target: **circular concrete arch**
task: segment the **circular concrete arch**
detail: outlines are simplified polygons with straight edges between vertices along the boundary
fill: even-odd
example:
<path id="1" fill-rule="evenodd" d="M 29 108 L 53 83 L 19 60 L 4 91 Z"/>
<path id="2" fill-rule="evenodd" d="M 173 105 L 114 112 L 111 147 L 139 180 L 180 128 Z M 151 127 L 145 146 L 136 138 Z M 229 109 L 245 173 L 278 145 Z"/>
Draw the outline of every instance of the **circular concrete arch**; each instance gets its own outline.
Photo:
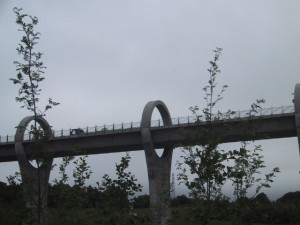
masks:
<path id="1" fill-rule="evenodd" d="M 26 155 L 23 145 L 25 131 L 29 123 L 34 120 L 35 116 L 28 116 L 21 120 L 21 121 L 17 127 L 16 133 L 15 136 L 15 148 L 16 154 L 20 167 L 21 170 L 34 170 L 36 169 L 29 161 Z M 43 117 L 39 116 L 36 120 L 39 125 L 41 126 L 45 133 L 48 138 L 50 138 L 52 133 L 51 127 L 48 123 Z M 53 158 L 47 158 L 41 166 L 41 170 L 44 167 L 48 167 L 50 163 L 52 166 Z"/>
<path id="2" fill-rule="evenodd" d="M 158 100 L 154 101 L 151 101 L 147 103 L 143 111 L 141 123 L 141 131 L 144 148 L 147 153 L 153 157 L 161 158 L 165 158 L 172 154 L 172 148 L 164 148 L 164 151 L 161 157 L 158 156 L 153 145 L 153 143 L 150 130 L 151 124 L 151 120 L 154 109 L 157 108 L 162 118 L 164 126 L 165 125 L 172 125 L 172 122 L 171 117 L 169 111 L 167 107 L 162 101 Z"/>

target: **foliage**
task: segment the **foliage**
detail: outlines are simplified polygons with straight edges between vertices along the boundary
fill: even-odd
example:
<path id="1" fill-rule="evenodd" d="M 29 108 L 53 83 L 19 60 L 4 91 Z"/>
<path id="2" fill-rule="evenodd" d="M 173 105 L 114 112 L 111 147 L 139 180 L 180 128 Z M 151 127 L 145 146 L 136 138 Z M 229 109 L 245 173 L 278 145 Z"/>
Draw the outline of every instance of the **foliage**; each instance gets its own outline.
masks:
<path id="1" fill-rule="evenodd" d="M 10 79 L 14 84 L 18 84 L 20 87 L 16 101 L 22 103 L 22 108 L 26 107 L 29 111 L 33 112 L 35 117 L 39 116 L 44 115 L 46 111 L 59 103 L 55 102 L 50 98 L 48 99 L 48 103 L 43 110 L 40 110 L 37 104 L 39 101 L 38 95 L 39 96 L 41 92 L 40 83 L 46 78 L 42 76 L 44 72 L 45 67 L 41 61 L 42 53 L 34 51 L 40 37 L 40 33 L 34 31 L 34 27 L 38 24 L 38 18 L 27 14 L 21 14 L 22 9 L 15 7 L 13 10 L 16 15 L 16 22 L 21 28 L 17 30 L 24 33 L 20 42 L 21 42 L 16 49 L 19 55 L 22 55 L 23 59 L 23 62 L 15 61 L 14 63 L 16 66 L 17 73 L 16 78 L 12 78 Z"/>
<path id="2" fill-rule="evenodd" d="M 133 208 L 149 208 L 150 206 L 150 196 L 146 194 L 142 195 L 140 195 L 136 197 L 133 198 L 132 203 Z"/>
<path id="3" fill-rule="evenodd" d="M 40 168 L 43 163 L 45 158 L 50 156 L 45 154 L 44 149 L 47 141 L 47 137 L 44 133 L 43 129 L 39 126 L 37 120 L 39 116 L 44 116 L 46 111 L 59 104 L 50 98 L 43 110 L 38 107 L 39 97 L 41 93 L 40 83 L 46 78 L 42 76 L 44 72 L 45 67 L 41 61 L 42 53 L 36 50 L 36 46 L 40 37 L 40 33 L 35 31 L 35 27 L 38 23 L 38 18 L 27 14 L 22 14 L 22 9 L 15 7 L 13 10 L 16 16 L 16 22 L 19 27 L 18 31 L 22 32 L 23 35 L 16 49 L 18 54 L 22 56 L 22 61 L 14 61 L 17 73 L 15 77 L 10 79 L 14 84 L 19 85 L 18 96 L 14 99 L 18 102 L 22 103 L 21 108 L 26 108 L 29 112 L 33 113 L 34 120 L 28 131 L 29 135 L 33 137 L 33 142 L 30 147 L 35 151 L 35 156 L 34 156 L 37 168 L 37 187 L 33 187 L 32 181 L 24 182 L 24 190 L 30 188 L 31 190 L 27 192 L 26 196 L 28 204 L 31 205 L 31 211 L 28 215 L 28 219 L 27 223 L 41 224 L 43 219 L 42 219 L 46 214 L 43 204 L 43 199 L 47 199 L 41 191 L 40 183 L 41 179 Z M 30 179 L 22 171 L 22 180 Z M 33 199 L 37 197 L 37 201 Z"/>
<path id="4" fill-rule="evenodd" d="M 85 185 L 86 179 L 87 181 L 92 173 L 92 172 L 89 165 L 87 163 L 87 157 L 86 155 L 84 156 L 80 156 L 76 161 L 75 159 L 74 163 L 76 166 L 76 167 L 73 172 L 73 176 L 76 187 L 77 186 L 81 188 L 83 188 Z"/>
<path id="5" fill-rule="evenodd" d="M 64 158 L 59 168 L 60 180 L 54 179 L 54 185 L 50 187 L 49 196 L 49 206 L 53 209 L 58 208 L 62 210 L 52 210 L 53 214 L 51 220 L 51 224 L 133 224 L 137 221 L 141 224 L 146 218 L 137 217 L 133 214 L 131 212 L 134 202 L 138 202 L 134 196 L 136 192 L 141 191 L 141 185 L 135 182 L 137 181 L 132 172 L 127 172 L 127 171 L 131 157 L 127 154 L 122 158 L 120 163 L 116 165 L 116 171 L 117 179 L 110 178 L 107 174 L 103 176 L 102 185 L 100 185 L 97 181 L 98 187 L 86 186 L 86 181 L 90 178 L 91 172 L 90 168 L 87 163 L 86 156 L 79 157 L 77 160 L 73 161 L 74 165 L 76 166 L 73 172 L 74 186 L 70 186 L 66 182 L 69 178 L 66 172 L 66 168 L 74 158 L 72 157 L 68 157 Z M 80 213 L 72 214 L 71 212 L 78 209 L 87 209 L 85 213 Z M 86 214 L 90 215 L 88 220 Z"/>
<path id="6" fill-rule="evenodd" d="M 234 192 L 233 193 L 237 200 L 233 207 L 232 218 L 233 224 L 238 224 L 242 223 L 246 224 L 250 221 L 248 217 L 250 211 L 252 212 L 249 207 L 249 202 L 248 200 L 249 192 L 252 188 L 256 189 L 250 198 L 251 200 L 255 198 L 260 192 L 264 188 L 270 188 L 270 185 L 273 181 L 273 179 L 280 171 L 278 167 L 273 168 L 273 170 L 269 173 L 262 175 L 262 170 L 265 166 L 263 159 L 264 156 L 261 154 L 262 150 L 261 145 L 255 145 L 253 149 L 248 149 L 250 142 L 248 141 L 243 141 L 240 149 L 231 151 L 228 152 L 229 156 L 229 160 L 231 160 L 234 166 L 228 166 L 228 175 L 231 181 L 234 188 Z M 252 104 L 250 110 L 248 114 L 248 118 L 247 122 L 243 121 L 242 120 L 241 125 L 247 127 L 247 133 L 243 134 L 245 139 L 250 140 L 254 138 L 256 130 L 256 127 L 252 124 L 251 119 L 261 108 L 261 104 L 265 102 L 264 98 L 256 101 L 256 103 Z M 256 200 L 255 204 L 251 207 L 264 212 L 264 207 L 269 207 Z M 259 220 L 267 220 L 264 216 Z M 255 217 L 252 214 L 251 217 Z M 259 120 L 259 118 L 255 120 Z"/>
<path id="7" fill-rule="evenodd" d="M 43 76 L 45 67 L 42 61 L 41 62 L 42 53 L 35 50 L 41 35 L 39 32 L 35 32 L 34 28 L 38 23 L 38 18 L 27 14 L 22 14 L 22 8 L 14 8 L 13 10 L 16 16 L 16 23 L 21 27 L 17 30 L 23 33 L 23 35 L 17 48 L 16 49 L 18 54 L 22 56 L 22 61 L 13 61 L 16 66 L 17 75 L 13 78 L 10 79 L 13 83 L 19 86 L 18 95 L 15 99 L 18 102 L 22 103 L 21 108 L 25 108 L 29 111 L 33 113 L 34 119 L 34 124 L 30 126 L 29 133 L 33 138 L 36 143 L 37 155 L 41 153 L 41 145 L 46 144 L 43 142 L 38 144 L 38 142 L 46 138 L 42 129 L 37 123 L 37 118 L 40 116 L 45 116 L 45 112 L 60 103 L 53 101 L 50 97 L 42 110 L 38 105 L 42 89 L 40 88 L 40 84 L 45 78 Z M 39 168 L 43 162 L 43 160 L 36 160 L 37 166 Z"/>
<path id="8" fill-rule="evenodd" d="M 53 184 L 49 189 L 48 201 L 49 205 L 49 224 L 54 225 L 67 224 L 86 224 L 90 225 L 97 224 L 111 224 L 105 222 L 110 215 L 104 214 L 104 194 L 99 188 L 88 186 L 85 192 L 83 192 L 85 201 L 81 207 L 73 200 L 73 195 L 60 195 L 60 188 L 57 184 Z M 275 202 L 270 201 L 266 194 L 261 193 L 252 199 L 245 198 L 242 200 L 248 207 L 242 213 L 243 219 L 248 221 L 252 224 L 300 224 L 299 209 L 300 204 L 299 197 L 299 192 L 290 192 L 285 194 Z M 21 184 L 6 184 L 0 182 L 0 224 L 9 224 L 7 225 L 21 224 L 24 211 L 24 202 L 22 196 Z M 177 225 L 189 224 L 190 220 L 190 213 L 193 208 L 193 200 L 185 196 L 177 196 L 179 204 L 172 208 L 173 216 L 172 224 Z M 231 216 L 236 208 L 237 201 L 230 202 L 224 198 L 213 202 L 215 212 L 217 212 L 216 218 L 210 224 L 230 224 Z M 138 217 L 150 215 L 150 209 L 137 207 L 132 212 L 137 213 Z M 71 193 L 77 188 L 66 184 L 67 193 Z M 147 199 L 149 195 L 140 195 L 143 197 L 138 196 L 133 199 L 133 205 L 136 199 Z M 204 201 L 198 202 L 199 208 L 203 208 L 208 203 Z M 141 218 L 136 224 L 149 224 L 145 217 L 143 223 Z M 63 209 L 60 204 L 65 202 L 66 204 Z M 239 224 L 245 224 L 243 221 Z M 137 203 L 141 201 L 137 200 Z"/>
<path id="9" fill-rule="evenodd" d="M 21 180 L 21 174 L 19 172 L 15 172 L 14 175 L 10 175 L 6 177 L 8 184 L 12 186 L 18 186 L 16 185 L 20 184 Z"/>
<path id="10" fill-rule="evenodd" d="M 248 114 L 248 120 L 236 121 L 245 132 L 241 134 L 244 138 L 241 148 L 238 150 L 227 151 L 220 149 L 219 145 L 222 141 L 224 133 L 231 127 L 221 121 L 225 119 L 231 119 L 235 112 L 228 110 L 225 114 L 215 110 L 216 105 L 223 99 L 223 94 L 229 86 L 225 85 L 218 90 L 216 79 L 220 72 L 219 66 L 217 64 L 221 54 L 221 49 L 217 48 L 214 52 L 215 54 L 214 58 L 210 63 L 208 84 L 204 88 L 206 105 L 201 111 L 203 115 L 198 114 L 200 110 L 199 106 L 190 107 L 191 112 L 197 118 L 196 123 L 202 123 L 202 126 L 192 131 L 187 130 L 183 130 L 182 133 L 185 137 L 191 143 L 184 147 L 183 162 L 177 162 L 178 167 L 181 171 L 177 178 L 188 187 L 190 196 L 195 200 L 194 206 L 191 210 L 193 220 L 192 224 L 210 224 L 212 220 L 216 219 L 222 214 L 218 208 L 220 201 L 225 202 L 222 192 L 222 188 L 225 182 L 230 179 L 234 188 L 234 194 L 238 200 L 231 207 L 230 211 L 233 215 L 232 219 L 235 224 L 249 222 L 249 215 L 254 212 L 249 208 L 250 201 L 260 192 L 262 188 L 269 188 L 279 168 L 275 167 L 270 173 L 261 176 L 261 169 L 265 167 L 263 158 L 261 146 L 257 146 L 252 150 L 247 149 L 249 144 L 249 140 L 253 140 L 256 133 L 256 116 L 261 104 L 265 102 L 264 99 L 259 99 L 252 105 Z M 246 197 L 252 187 L 256 188 L 254 194 L 250 200 Z M 188 174 L 185 165 L 189 168 Z M 261 204 L 256 201 L 256 206 Z M 218 128 L 213 130 L 213 126 Z"/>
<path id="11" fill-rule="evenodd" d="M 206 106 L 202 111 L 207 125 L 205 129 L 190 132 L 183 130 L 183 135 L 192 143 L 197 143 L 197 146 L 189 145 L 184 147 L 183 163 L 177 162 L 178 168 L 182 172 L 178 174 L 178 179 L 187 186 L 190 191 L 190 195 L 195 199 L 208 201 L 203 213 L 203 206 L 200 210 L 198 206 L 193 213 L 195 221 L 193 222 L 198 223 L 209 224 L 213 217 L 212 204 L 212 200 L 218 199 L 222 196 L 221 189 L 227 178 L 226 167 L 223 165 L 227 158 L 227 154 L 222 150 L 219 149 L 218 145 L 222 138 L 221 134 L 212 134 L 212 126 L 217 123 L 222 119 L 230 117 L 233 113 L 231 110 L 223 114 L 219 112 L 215 116 L 214 109 L 217 103 L 223 98 L 222 96 L 227 88 L 227 85 L 222 86 L 219 92 L 217 89 L 216 77 L 221 72 L 217 63 L 220 57 L 222 49 L 218 48 L 214 51 L 214 59 L 208 63 L 210 63 L 208 84 L 203 89 L 205 96 Z M 191 112 L 197 117 L 197 123 L 202 122 L 202 116 L 198 114 L 199 109 L 198 105 L 190 108 Z M 189 172 L 195 177 L 191 179 L 184 165 L 185 163 L 189 168 Z"/>
<path id="12" fill-rule="evenodd" d="M 235 150 L 229 152 L 230 159 L 234 160 L 234 165 L 230 169 L 229 176 L 233 183 L 234 189 L 234 194 L 236 197 L 238 199 L 246 197 L 247 194 L 250 188 L 256 185 L 255 192 L 251 198 L 253 198 L 260 192 L 263 187 L 268 188 L 270 187 L 270 183 L 272 183 L 276 173 L 280 172 L 278 167 L 276 167 L 268 174 L 264 174 L 265 178 L 260 177 L 261 169 L 265 167 L 263 159 L 263 155 L 260 154 L 262 150 L 260 145 L 255 146 L 253 150 L 246 149 L 248 142 L 243 142 L 241 147 L 239 151 Z"/>
<path id="13" fill-rule="evenodd" d="M 87 163 L 87 156 L 80 156 L 75 161 L 73 156 L 68 156 L 63 158 L 59 168 L 60 179 L 54 179 L 54 185 L 50 186 L 49 195 L 49 206 L 53 207 L 57 207 L 61 209 L 55 213 L 57 213 L 55 217 L 52 217 L 51 224 L 83 224 L 83 219 L 80 214 L 70 216 L 69 211 L 78 208 L 82 208 L 87 207 L 90 196 L 89 194 L 94 189 L 90 190 L 86 185 L 86 181 L 89 179 L 92 172 L 89 165 Z M 66 182 L 70 179 L 66 171 L 67 167 L 73 161 L 75 168 L 73 171 L 74 186 L 72 187 Z"/>
<path id="14" fill-rule="evenodd" d="M 295 191 L 297 192 L 289 192 L 285 194 L 281 197 L 277 199 L 277 202 L 280 203 L 296 204 L 300 204 L 300 191 Z"/>
<path id="15" fill-rule="evenodd" d="M 19 178 L 15 178 L 14 176 L 9 177 L 9 184 L 7 185 L 6 183 L 0 182 L 0 224 L 13 225 L 17 224 L 21 224 L 26 214 L 25 202 L 22 193 L 22 188 L 21 184 L 16 180 Z"/>
<path id="16" fill-rule="evenodd" d="M 61 178 L 59 180 L 55 178 L 54 183 L 55 184 L 66 184 L 66 183 L 69 179 L 68 174 L 67 176 L 66 169 L 67 167 L 74 158 L 73 156 L 67 156 L 62 158 L 62 162 L 59 166 L 59 173 L 61 176 Z"/>
<path id="17" fill-rule="evenodd" d="M 180 206 L 190 204 L 193 202 L 193 199 L 190 198 L 185 195 L 181 195 L 179 196 L 175 197 L 177 198 L 172 199 L 172 206 Z"/>
<path id="18" fill-rule="evenodd" d="M 118 164 L 116 164 L 116 171 L 117 179 L 112 179 L 109 175 L 105 174 L 103 178 L 101 187 L 98 182 L 99 188 L 103 191 L 104 197 L 104 210 L 108 210 L 110 214 L 106 222 L 113 225 L 113 224 L 120 225 L 134 224 L 134 215 L 130 214 L 130 212 L 133 206 L 133 198 L 134 194 L 141 191 L 142 186 L 138 183 L 134 175 L 130 172 L 125 171 L 128 169 L 130 160 L 131 158 L 127 152 L 126 155 L 121 158 L 121 162 Z"/>

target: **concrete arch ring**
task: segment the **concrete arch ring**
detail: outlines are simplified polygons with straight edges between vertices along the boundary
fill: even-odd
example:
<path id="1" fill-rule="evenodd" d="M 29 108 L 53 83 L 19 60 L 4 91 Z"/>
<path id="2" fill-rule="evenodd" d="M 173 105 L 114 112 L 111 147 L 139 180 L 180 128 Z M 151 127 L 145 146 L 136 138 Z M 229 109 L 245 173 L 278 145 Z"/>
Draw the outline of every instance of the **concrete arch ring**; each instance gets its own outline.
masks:
<path id="1" fill-rule="evenodd" d="M 15 136 L 15 145 L 16 155 L 19 163 L 21 167 L 28 169 L 36 169 L 29 161 L 25 152 L 23 144 L 24 140 L 24 136 L 26 128 L 30 122 L 34 120 L 35 116 L 29 116 L 22 119 L 17 128 Z M 52 135 L 52 131 L 50 126 L 46 120 L 41 116 L 38 116 L 36 120 L 37 122 L 42 128 L 45 134 L 49 139 Z M 44 162 L 41 167 L 49 167 L 49 165 L 52 165 L 53 159 L 54 158 L 46 158 Z"/>
<path id="2" fill-rule="evenodd" d="M 141 125 L 141 131 L 142 139 L 146 155 L 149 157 L 160 158 L 166 158 L 172 155 L 172 149 L 174 148 L 170 147 L 164 148 L 164 151 L 161 157 L 158 156 L 156 152 L 154 147 L 150 130 L 151 124 L 151 119 L 153 112 L 154 109 L 157 108 L 162 118 L 163 124 L 166 125 L 172 125 L 172 122 L 170 114 L 167 107 L 162 101 L 158 100 L 156 101 L 152 101 L 148 102 L 144 108 L 142 116 Z"/>

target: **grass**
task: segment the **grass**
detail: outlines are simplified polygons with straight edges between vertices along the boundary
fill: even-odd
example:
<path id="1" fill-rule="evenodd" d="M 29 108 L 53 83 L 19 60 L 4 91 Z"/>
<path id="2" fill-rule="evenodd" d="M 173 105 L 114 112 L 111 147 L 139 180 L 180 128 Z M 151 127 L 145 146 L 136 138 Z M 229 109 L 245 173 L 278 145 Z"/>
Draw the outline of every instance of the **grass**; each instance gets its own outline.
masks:
<path id="1" fill-rule="evenodd" d="M 104 214 L 98 209 L 86 209 L 82 210 L 78 209 L 56 209 L 50 208 L 48 214 L 49 212 L 49 225 L 62 225 L 60 224 L 69 225 L 67 224 L 74 225 L 91 225 L 95 224 L 100 225 L 114 224 L 110 219 L 115 217 L 110 213 Z M 169 225 L 194 225 L 190 219 L 190 213 L 191 207 L 172 207 L 172 217 Z M 151 218 L 151 212 L 149 208 L 143 209 L 134 209 L 131 214 L 137 215 L 137 217 L 134 224 L 139 225 L 152 225 L 150 218 Z M 210 225 L 229 225 L 233 224 L 229 221 L 213 220 Z M 254 223 L 250 225 L 264 225 L 262 224 Z"/>

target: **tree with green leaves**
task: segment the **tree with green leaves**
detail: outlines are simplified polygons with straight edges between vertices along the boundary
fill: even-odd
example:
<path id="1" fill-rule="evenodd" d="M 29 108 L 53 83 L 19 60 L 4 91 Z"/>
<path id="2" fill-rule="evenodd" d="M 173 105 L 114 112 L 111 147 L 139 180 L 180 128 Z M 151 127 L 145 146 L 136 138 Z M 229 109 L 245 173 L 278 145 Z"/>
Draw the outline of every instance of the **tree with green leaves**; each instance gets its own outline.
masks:
<path id="1" fill-rule="evenodd" d="M 89 180 L 92 173 L 92 171 L 90 167 L 87 162 L 87 155 L 83 155 L 85 156 L 81 156 L 74 161 L 73 162 L 75 166 L 75 169 L 73 170 L 74 186 L 74 193 L 73 199 L 76 200 L 77 205 L 78 205 L 81 209 L 86 201 L 85 196 L 86 198 L 86 193 L 87 189 L 86 185 L 86 181 Z"/>
<path id="2" fill-rule="evenodd" d="M 74 156 L 65 156 L 67 157 L 63 157 L 62 160 L 61 164 L 59 165 L 59 169 L 60 179 L 55 178 L 54 181 L 53 179 L 54 184 L 58 185 L 61 184 L 66 184 L 69 179 L 69 177 L 66 171 L 67 168 L 70 163 L 74 160 Z"/>
<path id="3" fill-rule="evenodd" d="M 178 175 L 178 179 L 187 186 L 190 191 L 190 196 L 199 202 L 206 201 L 205 209 L 202 208 L 203 204 L 201 204 L 201 209 L 196 207 L 193 214 L 193 224 L 210 224 L 210 221 L 214 218 L 215 214 L 213 210 L 213 201 L 222 198 L 222 194 L 221 190 L 224 184 L 227 179 L 227 175 L 225 163 L 227 159 L 227 153 L 223 150 L 219 148 L 219 144 L 222 139 L 222 134 L 217 135 L 212 133 L 212 127 L 223 119 L 228 118 L 235 113 L 229 110 L 225 114 L 215 110 L 217 103 L 222 100 L 223 94 L 229 86 L 225 85 L 218 90 L 216 81 L 217 77 L 221 72 L 217 63 L 221 55 L 222 49 L 217 47 L 214 51 L 214 59 L 208 63 L 210 63 L 208 84 L 203 89 L 205 96 L 204 98 L 206 105 L 202 111 L 203 115 L 199 113 L 200 109 L 199 106 L 190 107 L 190 110 L 196 118 L 196 123 L 206 122 L 207 125 L 205 129 L 201 129 L 194 131 L 183 130 L 183 135 L 194 144 L 185 146 L 183 152 L 183 162 L 177 162 L 178 168 L 181 171 Z M 188 165 L 188 170 L 184 167 Z"/>
<path id="4" fill-rule="evenodd" d="M 63 157 L 60 165 L 59 166 L 59 172 L 60 176 L 59 179 L 54 179 L 54 183 L 50 190 L 50 195 L 52 199 L 51 205 L 57 208 L 53 211 L 50 220 L 51 224 L 56 225 L 63 224 L 67 225 L 82 224 L 90 224 L 90 221 L 85 221 L 85 217 L 84 213 L 75 213 L 76 211 L 86 207 L 88 204 L 88 191 L 92 188 L 86 186 L 86 183 L 90 178 L 92 171 L 90 167 L 87 162 L 87 155 L 83 155 L 85 156 L 80 156 L 76 159 L 72 156 Z M 72 174 L 74 185 L 70 186 L 68 182 L 70 178 L 67 172 L 67 168 L 72 162 L 75 166 Z"/>
<path id="5" fill-rule="evenodd" d="M 5 182 L 0 182 L 0 224 L 10 225 L 21 224 L 24 217 L 25 210 L 25 206 L 22 192 L 20 175 L 17 171 L 15 174 L 7 176 L 7 180 L 8 184 L 4 183 Z"/>
<path id="6" fill-rule="evenodd" d="M 262 188 L 271 188 L 270 183 L 272 183 L 274 178 L 280 171 L 278 167 L 273 168 L 271 172 L 267 174 L 261 175 L 261 170 L 265 167 L 263 159 L 263 155 L 261 153 L 262 150 L 261 145 L 255 145 L 253 149 L 247 149 L 248 142 L 243 142 L 241 148 L 238 150 L 229 151 L 229 158 L 233 160 L 234 164 L 231 168 L 230 166 L 229 176 L 233 183 L 234 191 L 234 195 L 236 198 L 238 200 L 245 197 L 249 194 L 249 189 L 255 187 L 254 193 L 249 197 L 252 199 L 259 194 Z"/>
<path id="7" fill-rule="evenodd" d="M 133 206 L 133 198 L 136 193 L 142 191 L 142 185 L 138 183 L 134 175 L 129 171 L 127 171 L 131 157 L 127 154 L 121 158 L 121 162 L 118 164 L 116 164 L 116 171 L 117 179 L 113 179 L 108 175 L 106 174 L 103 176 L 102 185 L 98 183 L 100 190 L 102 190 L 104 195 L 103 208 L 103 218 L 105 218 L 104 224 L 119 225 L 130 225 L 134 224 L 135 220 L 134 215 L 130 213 Z"/>
<path id="8" fill-rule="evenodd" d="M 258 112 L 261 108 L 261 106 L 265 101 L 264 99 L 260 99 L 252 104 L 247 116 L 248 116 L 248 120 L 246 122 L 245 120 L 241 122 L 241 126 L 247 126 L 247 133 L 244 134 L 245 139 L 241 144 L 240 150 L 233 150 L 228 152 L 229 159 L 232 163 L 232 166 L 228 167 L 228 178 L 232 181 L 232 185 L 234 189 L 233 193 L 236 199 L 233 209 L 232 218 L 232 224 L 239 224 L 241 223 L 246 224 L 251 222 L 247 215 L 249 211 L 248 199 L 252 200 L 260 193 L 263 188 L 270 188 L 273 180 L 280 171 L 278 167 L 273 168 L 272 171 L 266 174 L 262 174 L 262 169 L 266 168 L 263 158 L 261 145 L 254 145 L 253 149 L 249 149 L 251 142 L 246 140 L 253 140 L 255 135 L 256 128 L 253 122 L 253 118 Z M 253 194 L 249 196 L 251 188 L 254 188 Z M 255 120 L 259 120 L 260 118 L 255 117 Z"/>
<path id="9" fill-rule="evenodd" d="M 233 225 L 242 224 L 251 224 L 255 218 L 250 214 L 257 209 L 261 210 L 258 204 L 251 207 L 251 205 L 256 196 L 260 193 L 263 188 L 270 188 L 274 178 L 280 171 L 278 167 L 273 168 L 271 172 L 266 174 L 262 174 L 261 170 L 265 167 L 263 159 L 263 155 L 261 153 L 262 150 L 260 145 L 255 145 L 253 149 L 248 149 L 249 142 L 242 142 L 242 147 L 238 150 L 229 151 L 229 159 L 234 163 L 229 169 L 228 175 L 234 189 L 233 193 L 236 199 L 234 203 L 232 204 L 231 221 Z M 252 195 L 249 191 L 254 189 Z M 266 220 L 268 218 L 263 218 Z"/>
<path id="10" fill-rule="evenodd" d="M 220 72 L 218 64 L 222 49 L 218 48 L 214 52 L 214 58 L 210 63 L 208 84 L 203 89 L 205 95 L 204 99 L 207 105 L 201 110 L 202 115 L 198 114 L 200 110 L 199 106 L 190 107 L 191 111 L 196 118 L 196 123 L 201 123 L 206 125 L 192 131 L 187 130 L 183 130 L 182 133 L 191 144 L 184 147 L 183 162 L 178 162 L 178 167 L 181 171 L 178 176 L 178 179 L 187 186 L 190 191 L 190 195 L 198 203 L 192 211 L 192 224 L 210 224 L 212 220 L 216 219 L 220 210 L 215 207 L 215 203 L 222 199 L 226 198 L 222 193 L 222 188 L 225 182 L 229 180 L 233 181 L 234 195 L 238 198 L 237 202 L 242 204 L 236 204 L 238 210 L 242 210 L 243 206 L 249 202 L 244 200 L 250 188 L 256 185 L 256 189 L 253 198 L 257 195 L 263 187 L 269 187 L 275 175 L 279 170 L 276 166 L 269 174 L 265 174 L 264 178 L 256 176 L 262 172 L 260 170 L 265 167 L 263 159 L 261 146 L 255 146 L 254 150 L 247 149 L 250 140 L 254 140 L 256 128 L 255 122 L 252 118 L 258 119 L 256 116 L 264 100 L 262 99 L 257 100 L 251 107 L 248 113 L 248 120 L 236 121 L 245 131 L 243 135 L 245 140 L 239 150 L 227 151 L 220 148 L 224 134 L 230 127 L 223 120 L 232 118 L 237 114 L 229 109 L 225 114 L 215 109 L 216 105 L 221 101 L 228 86 L 225 85 L 218 89 L 216 79 Z M 237 216 L 233 218 L 233 222 L 241 222 Z M 218 127 L 217 131 L 212 128 L 217 125 Z M 235 215 L 241 215 L 241 211 Z"/>
<path id="11" fill-rule="evenodd" d="M 19 161 L 24 189 L 27 200 L 27 205 L 31 210 L 27 223 L 30 224 L 47 224 L 46 211 L 47 193 L 42 193 L 41 186 L 41 175 L 47 180 L 50 172 L 46 172 L 43 176 L 42 168 L 49 169 L 51 165 L 45 165 L 51 163 L 52 164 L 52 160 L 44 160 L 47 158 L 51 158 L 51 156 L 47 155 L 44 150 L 49 136 L 49 131 L 47 134 L 39 124 L 40 118 L 44 116 L 46 111 L 59 104 L 50 98 L 48 100 L 46 104 L 42 110 L 38 105 L 41 92 L 40 83 L 46 78 L 42 76 L 45 68 L 46 68 L 41 60 L 42 52 L 36 51 L 36 47 L 40 38 L 40 32 L 35 32 L 34 28 L 38 23 L 38 19 L 37 17 L 22 13 L 22 9 L 15 7 L 13 10 L 16 16 L 16 22 L 19 27 L 18 31 L 22 32 L 23 35 L 17 49 L 17 53 L 22 56 L 22 61 L 15 61 L 16 69 L 17 73 L 15 77 L 10 79 L 14 84 L 19 85 L 18 96 L 14 99 L 22 104 L 21 108 L 26 108 L 29 112 L 33 114 L 33 122 L 27 131 L 32 138 L 31 148 L 36 152 L 33 156 L 35 160 L 37 177 L 35 179 L 32 174 L 22 171 L 20 161 Z M 27 127 L 17 127 L 24 133 Z M 32 188 L 32 183 L 36 183 L 37 187 Z M 47 189 L 47 184 L 44 184 L 45 189 Z M 21 157 L 26 159 L 26 155 Z M 36 201 L 34 200 L 36 195 L 37 197 Z M 31 166 L 25 166 L 28 168 Z"/>
<path id="12" fill-rule="evenodd" d="M 16 22 L 21 28 L 17 30 L 23 33 L 21 41 L 16 49 L 19 55 L 21 55 L 23 60 L 21 61 L 13 61 L 16 66 L 17 73 L 16 77 L 10 79 L 13 83 L 20 86 L 17 97 L 15 98 L 17 102 L 22 103 L 22 108 L 26 108 L 28 111 L 32 112 L 35 118 L 34 122 L 36 122 L 32 128 L 34 137 L 37 138 L 39 137 L 38 128 L 36 118 L 40 116 L 45 116 L 45 112 L 55 106 L 59 104 L 50 98 L 49 97 L 48 102 L 43 110 L 38 107 L 39 97 L 42 91 L 39 86 L 41 82 L 46 78 L 42 76 L 46 68 L 41 60 L 42 54 L 41 52 L 35 50 L 37 44 L 41 34 L 33 30 L 38 23 L 38 18 L 27 14 L 22 14 L 22 9 L 15 7 L 13 10 L 16 15 Z"/>

